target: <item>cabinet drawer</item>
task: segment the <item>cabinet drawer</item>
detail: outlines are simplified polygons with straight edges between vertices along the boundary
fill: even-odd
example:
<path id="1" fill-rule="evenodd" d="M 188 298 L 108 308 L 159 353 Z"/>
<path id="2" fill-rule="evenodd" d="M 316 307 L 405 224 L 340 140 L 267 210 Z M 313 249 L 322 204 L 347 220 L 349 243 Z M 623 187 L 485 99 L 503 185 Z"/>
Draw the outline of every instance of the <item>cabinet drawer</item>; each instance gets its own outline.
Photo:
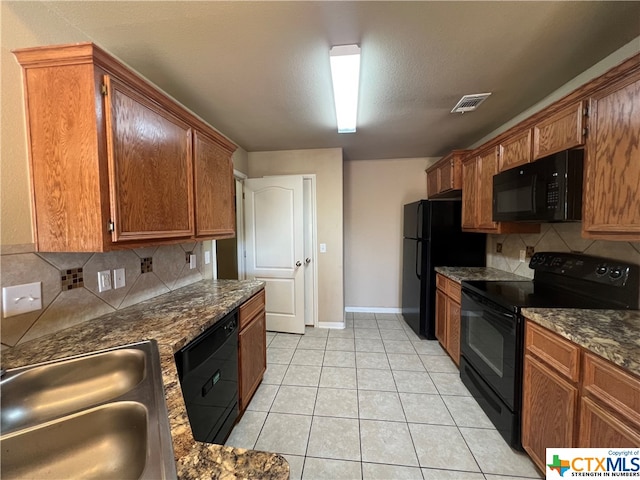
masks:
<path id="1" fill-rule="evenodd" d="M 640 379 L 624 371 L 606 360 L 593 354 L 585 352 L 583 359 L 583 388 L 584 392 L 620 413 L 622 417 L 634 422 L 640 428 Z"/>
<path id="2" fill-rule="evenodd" d="M 532 353 L 554 368 L 560 373 L 576 383 L 579 378 L 579 366 L 580 350 L 578 346 L 554 333 L 527 320 L 526 327 L 525 345 L 527 351 Z"/>
<path id="3" fill-rule="evenodd" d="M 448 296 L 459 304 L 461 303 L 461 285 L 458 283 L 450 279 L 446 279 L 446 292 Z"/>
<path id="4" fill-rule="evenodd" d="M 249 322 L 253 318 L 262 311 L 264 310 L 265 306 L 265 292 L 266 291 L 262 290 L 255 295 L 240 307 L 239 316 L 239 329 L 242 330 Z"/>

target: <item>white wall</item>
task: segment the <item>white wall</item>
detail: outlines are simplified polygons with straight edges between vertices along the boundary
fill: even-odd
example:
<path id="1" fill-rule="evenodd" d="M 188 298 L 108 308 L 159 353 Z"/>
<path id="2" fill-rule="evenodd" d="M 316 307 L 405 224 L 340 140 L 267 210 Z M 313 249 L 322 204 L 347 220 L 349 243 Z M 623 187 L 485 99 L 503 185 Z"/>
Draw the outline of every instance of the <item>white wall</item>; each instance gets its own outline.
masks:
<path id="1" fill-rule="evenodd" d="M 338 148 L 330 149 L 300 150 L 265 152 L 249 152 L 248 157 L 248 172 L 250 179 L 270 175 L 316 174 L 317 242 L 327 244 L 327 252 L 318 255 L 317 261 L 318 279 L 318 323 L 344 323 L 343 211 L 343 161 L 342 150 Z"/>
<path id="2" fill-rule="evenodd" d="M 345 161 L 344 166 L 345 236 L 345 302 L 348 309 L 365 308 L 398 310 L 401 304 L 402 252 L 402 219 L 403 205 L 426 197 L 426 168 L 439 158 L 410 158 L 406 159 Z"/>

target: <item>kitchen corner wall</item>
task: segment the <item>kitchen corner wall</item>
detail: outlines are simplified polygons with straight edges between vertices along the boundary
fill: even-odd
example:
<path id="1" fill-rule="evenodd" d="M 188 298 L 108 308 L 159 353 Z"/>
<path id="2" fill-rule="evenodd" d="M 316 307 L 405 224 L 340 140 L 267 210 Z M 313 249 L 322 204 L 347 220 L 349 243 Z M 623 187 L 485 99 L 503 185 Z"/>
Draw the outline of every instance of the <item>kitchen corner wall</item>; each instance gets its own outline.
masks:
<path id="1" fill-rule="evenodd" d="M 75 325 L 138 303 L 198 281 L 212 277 L 212 263 L 205 265 L 203 259 L 205 250 L 211 251 L 211 241 L 101 253 L 10 253 L 19 249 L 4 248 L 0 260 L 2 287 L 42 281 L 42 310 L 5 318 L 3 311 L 0 326 L 2 349 L 8 348 L 38 337 Z M 97 272 L 125 267 L 126 277 L 126 287 L 98 293 Z M 187 252 L 195 253 L 197 260 L 197 267 L 191 270 L 186 260 Z"/>
<path id="2" fill-rule="evenodd" d="M 640 242 L 618 242 L 586 239 L 581 237 L 581 223 L 555 223 L 551 224 L 542 224 L 540 234 L 487 235 L 487 266 L 521 275 L 529 278 L 533 278 L 534 271 L 528 267 L 529 259 L 524 263 L 519 260 L 520 250 L 524 250 L 528 246 L 533 246 L 536 252 L 548 251 L 561 252 L 577 252 L 600 257 L 615 259 L 640 265 Z M 498 243 L 502 244 L 501 252 L 495 251 Z"/>

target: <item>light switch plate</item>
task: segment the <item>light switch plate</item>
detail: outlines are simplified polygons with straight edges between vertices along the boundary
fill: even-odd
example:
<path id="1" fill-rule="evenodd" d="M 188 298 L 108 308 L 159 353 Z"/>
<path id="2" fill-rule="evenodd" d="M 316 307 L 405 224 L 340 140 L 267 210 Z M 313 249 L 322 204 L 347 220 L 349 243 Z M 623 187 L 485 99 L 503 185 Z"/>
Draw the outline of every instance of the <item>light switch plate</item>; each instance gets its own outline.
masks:
<path id="1" fill-rule="evenodd" d="M 526 260 L 526 250 L 522 249 L 519 252 L 519 261 L 521 262 L 525 262 Z"/>
<path id="2" fill-rule="evenodd" d="M 122 288 L 122 287 L 126 286 L 125 272 L 125 268 L 118 268 L 113 271 L 113 285 L 114 289 Z"/>
<path id="3" fill-rule="evenodd" d="M 42 285 L 41 281 L 33 283 L 7 287 L 3 287 L 2 291 L 3 311 L 4 318 L 10 317 L 25 313 L 42 309 L 42 293 L 41 295 Z"/>
<path id="4" fill-rule="evenodd" d="M 189 263 L 190 269 L 192 269 L 196 268 L 196 256 L 195 254 L 191 254 L 189 257 Z"/>
<path id="5" fill-rule="evenodd" d="M 327 249 L 326 251 L 326 244 L 324 243 L 320 243 L 319 248 L 320 246 L 320 253 L 326 253 Z"/>
<path id="6" fill-rule="evenodd" d="M 210 264 L 211 260 L 210 256 L 211 254 L 212 253 L 208 250 L 205 250 L 204 255 L 204 263 L 206 264 Z"/>

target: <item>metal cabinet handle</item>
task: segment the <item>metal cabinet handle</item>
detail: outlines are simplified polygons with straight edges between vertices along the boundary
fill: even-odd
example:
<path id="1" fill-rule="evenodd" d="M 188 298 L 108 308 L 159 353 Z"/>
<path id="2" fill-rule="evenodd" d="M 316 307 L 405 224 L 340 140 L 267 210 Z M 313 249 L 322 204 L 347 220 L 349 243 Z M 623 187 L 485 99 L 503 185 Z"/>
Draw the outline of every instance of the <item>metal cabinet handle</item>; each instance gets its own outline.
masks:
<path id="1" fill-rule="evenodd" d="M 305 263 L 308 264 L 311 262 L 311 258 L 307 257 L 305 260 Z"/>
<path id="2" fill-rule="evenodd" d="M 299 261 L 297 261 L 295 265 L 297 266 L 295 267 L 299 267 L 303 264 Z"/>

